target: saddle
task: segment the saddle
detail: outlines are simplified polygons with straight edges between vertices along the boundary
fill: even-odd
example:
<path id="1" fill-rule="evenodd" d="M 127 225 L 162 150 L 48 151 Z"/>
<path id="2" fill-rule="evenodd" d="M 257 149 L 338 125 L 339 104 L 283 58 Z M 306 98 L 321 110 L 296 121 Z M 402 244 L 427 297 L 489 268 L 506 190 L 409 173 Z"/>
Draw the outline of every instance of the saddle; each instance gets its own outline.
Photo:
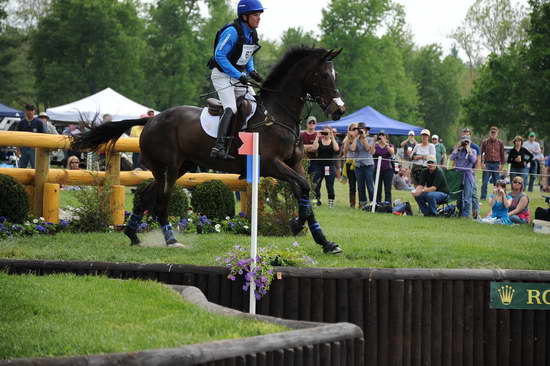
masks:
<path id="1" fill-rule="evenodd" d="M 237 113 L 233 116 L 232 121 L 232 129 L 237 131 L 241 130 L 245 123 L 247 118 L 252 111 L 252 103 L 243 96 L 236 99 L 237 109 Z M 223 113 L 223 106 L 219 99 L 212 98 L 208 98 L 206 101 L 209 114 L 213 116 L 221 116 Z"/>

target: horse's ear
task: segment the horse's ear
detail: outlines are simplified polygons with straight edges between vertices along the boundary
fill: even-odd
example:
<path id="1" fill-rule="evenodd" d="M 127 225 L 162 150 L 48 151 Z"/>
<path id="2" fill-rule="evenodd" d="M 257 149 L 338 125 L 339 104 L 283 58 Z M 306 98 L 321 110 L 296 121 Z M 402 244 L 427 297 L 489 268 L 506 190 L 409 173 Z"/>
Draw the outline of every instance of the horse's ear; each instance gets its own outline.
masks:
<path id="1" fill-rule="evenodd" d="M 330 49 L 332 50 L 328 50 L 324 56 L 323 54 L 323 57 L 321 59 L 322 62 L 326 62 L 331 60 L 332 58 L 331 56 L 334 51 L 334 49 Z"/>
<path id="2" fill-rule="evenodd" d="M 333 59 L 337 57 L 343 50 L 343 48 L 340 48 L 340 49 L 334 52 L 333 53 L 331 59 Z"/>
<path id="3" fill-rule="evenodd" d="M 329 61 L 333 60 L 336 57 L 342 52 L 343 48 L 341 48 L 335 51 L 333 49 L 329 51 L 327 55 L 324 56 L 324 61 L 328 62 Z"/>

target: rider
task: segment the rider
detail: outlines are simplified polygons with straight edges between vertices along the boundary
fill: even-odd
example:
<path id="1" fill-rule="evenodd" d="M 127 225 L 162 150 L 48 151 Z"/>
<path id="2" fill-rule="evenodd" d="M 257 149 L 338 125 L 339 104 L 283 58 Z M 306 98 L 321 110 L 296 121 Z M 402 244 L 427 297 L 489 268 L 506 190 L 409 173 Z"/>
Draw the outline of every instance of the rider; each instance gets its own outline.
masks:
<path id="1" fill-rule="evenodd" d="M 247 93 L 254 95 L 254 91 L 247 84 L 250 78 L 258 82 L 263 82 L 262 78 L 255 70 L 253 56 L 260 48 L 256 29 L 259 25 L 261 13 L 265 10 L 259 0 L 240 0 L 237 8 L 238 18 L 221 28 L 216 35 L 214 53 L 207 66 L 212 69 L 211 79 L 224 109 L 218 129 L 218 136 L 215 144 L 211 151 L 210 157 L 228 160 L 235 158 L 226 152 L 226 142 L 232 118 L 237 111 L 236 98 Z"/>

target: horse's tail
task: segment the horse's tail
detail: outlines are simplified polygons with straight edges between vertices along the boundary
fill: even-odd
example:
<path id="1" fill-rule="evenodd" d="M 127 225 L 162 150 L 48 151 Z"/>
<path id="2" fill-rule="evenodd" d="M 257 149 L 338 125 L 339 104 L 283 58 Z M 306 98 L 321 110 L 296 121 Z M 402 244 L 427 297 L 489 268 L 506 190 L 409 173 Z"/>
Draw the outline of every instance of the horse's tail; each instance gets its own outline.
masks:
<path id="1" fill-rule="evenodd" d="M 144 125 L 152 118 L 150 116 L 145 118 L 104 123 L 85 132 L 73 137 L 71 144 L 71 149 L 78 150 L 97 150 L 100 145 L 107 143 L 110 145 L 114 145 L 124 132 L 133 126 Z"/>

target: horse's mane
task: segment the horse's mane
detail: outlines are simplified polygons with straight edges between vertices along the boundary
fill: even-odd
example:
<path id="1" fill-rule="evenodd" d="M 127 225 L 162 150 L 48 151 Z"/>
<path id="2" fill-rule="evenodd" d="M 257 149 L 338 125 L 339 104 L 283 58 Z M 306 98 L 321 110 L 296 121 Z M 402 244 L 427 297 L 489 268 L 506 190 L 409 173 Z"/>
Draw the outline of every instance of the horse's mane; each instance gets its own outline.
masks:
<path id="1" fill-rule="evenodd" d="M 316 56 L 321 57 L 327 53 L 327 50 L 323 48 L 314 48 L 306 46 L 301 46 L 297 47 L 294 47 L 288 50 L 278 63 L 274 66 L 262 85 L 268 88 L 274 88 L 277 82 L 281 80 L 288 71 L 298 62 L 304 58 L 310 56 Z"/>

